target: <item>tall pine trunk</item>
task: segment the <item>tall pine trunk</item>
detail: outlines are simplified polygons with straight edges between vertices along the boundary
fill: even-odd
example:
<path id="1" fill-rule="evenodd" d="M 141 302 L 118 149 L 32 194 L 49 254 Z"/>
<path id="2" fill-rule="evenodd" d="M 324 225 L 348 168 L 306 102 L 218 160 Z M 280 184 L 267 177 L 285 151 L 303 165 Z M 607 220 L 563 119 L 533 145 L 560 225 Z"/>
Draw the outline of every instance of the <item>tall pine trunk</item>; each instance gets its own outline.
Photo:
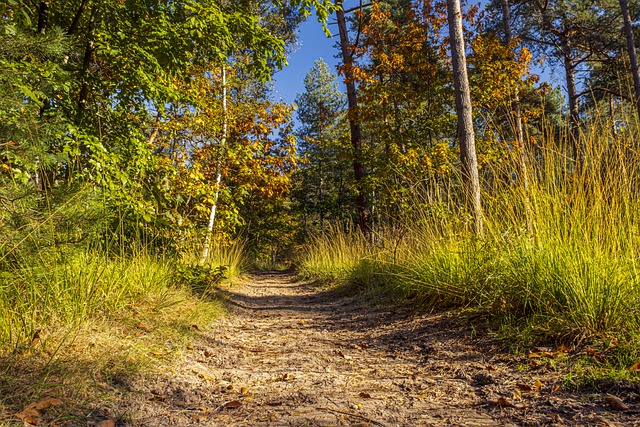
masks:
<path id="1" fill-rule="evenodd" d="M 350 127 L 350 134 L 353 153 L 353 165 L 356 195 L 356 207 L 358 226 L 365 236 L 371 235 L 371 221 L 367 211 L 368 204 L 363 182 L 365 177 L 364 166 L 362 162 L 362 144 L 360 122 L 355 83 L 353 72 L 353 54 L 350 48 L 344 9 L 342 0 L 336 0 L 336 14 L 340 40 L 340 45 L 344 68 L 344 78 L 347 89 L 348 113 L 348 119 Z"/>
<path id="2" fill-rule="evenodd" d="M 620 0 L 620 5 L 622 13 L 626 38 L 627 47 L 630 63 L 634 86 L 635 103 L 636 109 L 640 119 L 640 75 L 638 67 L 638 63 L 631 19 L 627 0 Z"/>
<path id="3" fill-rule="evenodd" d="M 449 27 L 455 93 L 456 97 L 456 109 L 458 124 L 458 136 L 462 169 L 462 176 L 467 189 L 467 197 L 470 198 L 471 212 L 474 219 L 475 231 L 478 236 L 483 237 L 484 231 L 478 167 L 475 144 L 475 138 L 473 126 L 472 108 L 466 61 L 461 9 L 459 0 L 447 0 L 447 11 Z"/>
<path id="4" fill-rule="evenodd" d="M 514 91 L 514 108 L 515 134 L 517 146 L 520 171 L 520 180 L 523 186 L 525 193 L 524 197 L 526 222 L 527 230 L 530 236 L 533 234 L 533 227 L 531 209 L 531 205 L 528 192 L 529 188 L 529 178 L 528 173 L 526 148 L 524 138 L 523 126 L 519 92 L 517 88 Z M 505 44 L 508 48 L 512 42 L 511 19 L 508 0 L 501 0 L 503 16 L 503 25 L 505 36 Z"/>
<path id="5" fill-rule="evenodd" d="M 222 82 L 222 105 L 223 123 L 222 136 L 220 142 L 220 149 L 218 154 L 214 200 L 212 204 L 205 243 L 201 259 L 201 264 L 205 263 L 209 255 L 213 234 L 213 228 L 216 215 L 222 177 L 222 173 L 221 169 L 222 165 L 222 158 L 224 150 L 226 146 L 227 139 L 228 125 L 227 100 L 226 71 L 226 66 L 223 65 L 221 74 Z"/>

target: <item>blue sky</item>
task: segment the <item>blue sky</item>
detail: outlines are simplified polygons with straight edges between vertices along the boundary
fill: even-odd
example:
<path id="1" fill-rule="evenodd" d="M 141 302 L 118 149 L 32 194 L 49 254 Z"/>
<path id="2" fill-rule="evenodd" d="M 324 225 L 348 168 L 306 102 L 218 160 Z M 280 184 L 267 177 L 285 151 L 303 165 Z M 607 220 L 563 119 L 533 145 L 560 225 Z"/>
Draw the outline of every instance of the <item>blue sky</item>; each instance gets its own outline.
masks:
<path id="1" fill-rule="evenodd" d="M 316 20 L 314 16 L 310 16 L 308 20 L 301 25 L 299 29 L 298 45 L 288 57 L 288 63 L 290 64 L 274 75 L 275 87 L 274 95 L 276 99 L 282 99 L 289 102 L 293 102 L 297 94 L 304 92 L 304 79 L 316 59 L 322 57 L 326 63 L 330 66 L 333 72 L 337 74 L 335 66 L 339 63 L 334 56 L 339 53 L 338 49 L 333 46 L 337 38 L 327 38 L 322 29 L 322 25 Z M 337 27 L 330 24 L 329 28 L 332 32 L 337 33 Z"/>

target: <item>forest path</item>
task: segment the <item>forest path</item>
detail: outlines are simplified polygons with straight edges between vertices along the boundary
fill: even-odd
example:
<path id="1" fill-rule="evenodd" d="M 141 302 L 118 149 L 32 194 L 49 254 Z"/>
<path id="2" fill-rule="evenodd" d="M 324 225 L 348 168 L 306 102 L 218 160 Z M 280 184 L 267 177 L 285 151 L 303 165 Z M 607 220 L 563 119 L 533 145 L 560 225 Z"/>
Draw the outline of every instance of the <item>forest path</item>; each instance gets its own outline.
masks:
<path id="1" fill-rule="evenodd" d="M 260 272 L 252 275 L 243 285 L 224 292 L 230 303 L 230 315 L 215 324 L 212 331 L 203 332 L 197 344 L 186 352 L 186 359 L 168 373 L 131 384 L 126 395 L 130 397 L 122 408 L 128 415 L 128 425 L 156 426 L 179 425 L 250 426 L 473 426 L 550 425 L 634 425 L 635 419 L 605 411 L 601 396 L 570 395 L 557 392 L 558 375 L 546 367 L 523 373 L 517 366 L 527 365 L 529 359 L 500 352 L 488 342 L 473 336 L 474 328 L 453 314 L 421 315 L 387 307 L 372 307 L 330 290 L 322 289 L 299 280 L 292 273 Z"/>

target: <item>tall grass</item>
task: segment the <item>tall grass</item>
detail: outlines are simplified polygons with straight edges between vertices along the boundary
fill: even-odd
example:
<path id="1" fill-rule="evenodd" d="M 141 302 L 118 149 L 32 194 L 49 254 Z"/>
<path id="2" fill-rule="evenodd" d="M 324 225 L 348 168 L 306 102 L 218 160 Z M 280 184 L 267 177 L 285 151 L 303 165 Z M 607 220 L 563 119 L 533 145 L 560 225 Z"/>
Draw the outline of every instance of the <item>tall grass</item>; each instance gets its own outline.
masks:
<path id="1" fill-rule="evenodd" d="M 428 306 L 460 306 L 471 307 L 534 325 L 545 337 L 581 338 L 599 336 L 630 340 L 640 329 L 640 275 L 638 269 L 638 249 L 640 245 L 640 154 L 630 146 L 626 136 L 611 137 L 607 126 L 594 125 L 585 136 L 582 166 L 577 167 L 551 137 L 529 151 L 528 162 L 529 186 L 525 189 L 513 172 L 518 170 L 516 160 L 504 170 L 484 171 L 484 212 L 487 231 L 485 239 L 479 240 L 469 230 L 469 220 L 458 195 L 420 200 L 418 213 L 406 218 L 404 227 L 393 231 L 383 230 L 371 246 L 355 235 L 333 230 L 318 237 L 309 245 L 299 261 L 302 271 L 314 276 L 376 286 L 401 297 L 411 297 Z M 453 177 L 445 185 L 449 188 L 460 187 L 458 177 Z M 420 194 L 452 194 L 427 188 Z"/>

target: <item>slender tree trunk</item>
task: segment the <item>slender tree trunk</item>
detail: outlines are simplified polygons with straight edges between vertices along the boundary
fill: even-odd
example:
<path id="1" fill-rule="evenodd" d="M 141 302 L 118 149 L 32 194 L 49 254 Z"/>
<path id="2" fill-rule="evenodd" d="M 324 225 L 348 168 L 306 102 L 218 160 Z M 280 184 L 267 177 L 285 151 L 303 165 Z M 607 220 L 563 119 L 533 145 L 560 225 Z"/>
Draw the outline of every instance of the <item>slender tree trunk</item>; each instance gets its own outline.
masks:
<path id="1" fill-rule="evenodd" d="M 86 103 L 89 93 L 89 89 L 88 76 L 94 50 L 94 37 L 96 24 L 97 6 L 94 5 L 91 12 L 87 34 L 87 38 L 84 55 L 81 75 L 82 81 L 78 103 L 78 109 L 80 113 L 86 109 Z"/>
<path id="2" fill-rule="evenodd" d="M 222 135 L 220 143 L 221 146 L 218 155 L 216 181 L 216 188 L 214 196 L 214 200 L 211 208 L 206 239 L 201 259 L 201 263 L 204 264 L 209 255 L 213 232 L 213 228 L 216 215 L 218 199 L 219 199 L 220 187 L 222 179 L 222 173 L 221 169 L 222 165 L 222 158 L 224 150 L 226 146 L 228 124 L 227 103 L 226 69 L 227 67 L 223 64 L 222 71 L 222 104 L 223 124 Z"/>
<path id="3" fill-rule="evenodd" d="M 527 158 L 522 119 L 521 108 L 518 87 L 514 92 L 515 134 L 517 146 L 521 180 L 525 193 L 524 205 L 526 220 L 526 224 L 529 235 L 533 235 L 533 227 L 531 209 L 531 205 L 528 192 L 529 188 L 529 180 L 527 164 Z M 508 47 L 512 41 L 511 21 L 509 5 L 509 0 L 501 0 L 503 15 L 503 24 L 505 35 L 505 43 Z"/>
<path id="4" fill-rule="evenodd" d="M 620 0 L 620 5 L 623 17 L 625 34 L 626 35 L 627 49 L 630 61 L 632 75 L 633 79 L 635 95 L 635 103 L 636 109 L 640 119 L 640 75 L 638 67 L 638 63 L 636 50 L 633 32 L 633 28 L 627 0 Z"/>
<path id="5" fill-rule="evenodd" d="M 49 14 L 49 1 L 41 1 L 39 5 L 38 16 L 38 23 L 37 34 L 44 34 L 46 31 Z"/>
<path id="6" fill-rule="evenodd" d="M 468 195 L 471 199 L 471 209 L 475 224 L 475 231 L 478 236 L 483 237 L 484 233 L 478 166 L 475 145 L 475 138 L 473 126 L 472 108 L 465 53 L 465 44 L 463 36 L 462 14 L 459 0 L 447 0 L 447 7 L 454 81 L 456 97 L 456 110 L 458 121 L 458 136 L 460 147 L 460 155 L 462 167 L 462 175 L 468 190 Z"/>
<path id="7" fill-rule="evenodd" d="M 567 91 L 569 106 L 570 140 L 574 162 L 579 166 L 581 162 L 581 147 L 579 123 L 579 106 L 577 90 L 575 78 L 575 65 L 572 56 L 570 43 L 564 35 L 560 40 L 560 43 L 563 55 Z"/>
<path id="8" fill-rule="evenodd" d="M 361 130 L 359 122 L 359 114 L 356 90 L 352 67 L 353 67 L 353 55 L 349 45 L 349 40 L 342 0 L 336 0 L 336 14 L 339 32 L 341 51 L 344 67 L 344 72 L 345 82 L 347 89 L 348 111 L 348 119 L 350 127 L 350 133 L 353 152 L 353 164 L 356 194 L 356 206 L 358 225 L 363 234 L 369 236 L 371 232 L 371 224 L 367 209 L 368 205 L 363 183 L 365 175 L 364 168 L 362 161 L 362 149 Z"/>
<path id="9" fill-rule="evenodd" d="M 78 9 L 70 26 L 67 31 L 67 35 L 71 35 L 75 33 L 76 30 L 85 8 L 88 2 L 88 0 L 82 0 L 80 5 Z"/>

